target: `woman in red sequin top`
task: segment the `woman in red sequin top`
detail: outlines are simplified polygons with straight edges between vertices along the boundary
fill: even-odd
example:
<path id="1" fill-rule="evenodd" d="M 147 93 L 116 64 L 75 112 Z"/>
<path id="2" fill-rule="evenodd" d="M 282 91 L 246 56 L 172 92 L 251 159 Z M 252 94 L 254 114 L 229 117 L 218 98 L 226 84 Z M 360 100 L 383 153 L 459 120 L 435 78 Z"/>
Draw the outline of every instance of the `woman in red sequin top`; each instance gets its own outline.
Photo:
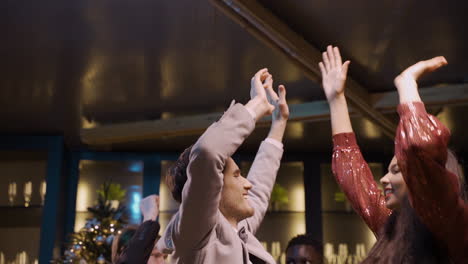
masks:
<path id="1" fill-rule="evenodd" d="M 319 64 L 323 79 L 323 86 L 330 108 L 334 148 L 332 162 L 333 174 L 355 210 L 363 219 L 377 237 L 376 243 L 363 263 L 468 263 L 468 208 L 465 202 L 464 180 L 456 158 L 447 148 L 450 132 L 437 118 L 427 113 L 419 95 L 416 81 L 422 75 L 447 64 L 445 58 L 439 57 L 420 62 L 408 68 L 394 80 L 401 100 L 398 109 L 400 120 L 395 137 L 395 155 L 390 164 L 388 172 L 380 181 L 385 189 L 382 193 L 360 151 L 351 126 L 344 90 L 349 60 L 343 63 L 338 48 L 329 46 L 323 54 L 323 61 Z"/>

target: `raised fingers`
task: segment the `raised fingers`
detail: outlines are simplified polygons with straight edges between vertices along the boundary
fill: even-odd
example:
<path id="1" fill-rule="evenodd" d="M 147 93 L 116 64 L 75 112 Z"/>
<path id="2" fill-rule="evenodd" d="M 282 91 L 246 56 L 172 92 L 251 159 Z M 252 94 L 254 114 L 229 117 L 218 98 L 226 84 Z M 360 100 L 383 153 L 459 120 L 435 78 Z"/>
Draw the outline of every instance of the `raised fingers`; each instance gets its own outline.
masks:
<path id="1" fill-rule="evenodd" d="M 280 97 L 278 104 L 279 109 L 281 114 L 283 118 L 289 118 L 289 109 L 288 105 L 286 101 L 286 90 L 283 84 L 278 87 L 279 98 Z"/>
<path id="2" fill-rule="evenodd" d="M 284 85 L 279 85 L 278 90 L 279 95 L 279 99 L 280 103 L 285 103 L 286 101 L 286 90 Z"/>
<path id="3" fill-rule="evenodd" d="M 414 65 L 409 67 L 408 69 L 404 71 L 405 74 L 409 74 L 416 80 L 423 75 L 427 73 L 429 73 L 436 70 L 441 67 L 447 65 L 447 61 L 444 56 L 439 56 L 428 60 L 422 61 L 419 62 Z"/>
<path id="4" fill-rule="evenodd" d="M 260 70 L 252 77 L 251 82 L 252 85 L 262 85 L 262 82 L 267 78 L 268 74 L 268 69 L 266 68 L 264 68 Z"/>
<path id="5" fill-rule="evenodd" d="M 268 75 L 264 82 L 263 83 L 264 88 L 267 89 L 270 87 L 272 87 L 273 83 L 273 79 L 271 74 L 268 74 Z"/>
<path id="6" fill-rule="evenodd" d="M 331 45 L 330 44 L 327 48 L 327 54 L 328 58 L 331 68 L 335 68 L 336 67 L 336 63 L 333 49 Z"/>
<path id="7" fill-rule="evenodd" d="M 326 51 L 322 53 L 322 57 L 324 68 L 326 71 L 327 72 L 331 70 L 331 65 Z"/>
<path id="8" fill-rule="evenodd" d="M 335 60 L 335 65 L 338 67 L 342 66 L 342 60 L 340 52 L 338 47 L 334 47 L 333 50 L 333 52 Z"/>
<path id="9" fill-rule="evenodd" d="M 343 64 L 342 69 L 343 75 L 345 75 L 346 77 L 348 69 L 350 62 L 349 60 L 347 61 Z"/>
<path id="10" fill-rule="evenodd" d="M 274 91 L 273 86 L 273 80 L 272 75 L 269 75 L 266 80 L 264 84 L 264 86 L 267 92 L 268 97 L 273 101 L 273 102 L 278 100 L 278 96 L 276 92 Z"/>

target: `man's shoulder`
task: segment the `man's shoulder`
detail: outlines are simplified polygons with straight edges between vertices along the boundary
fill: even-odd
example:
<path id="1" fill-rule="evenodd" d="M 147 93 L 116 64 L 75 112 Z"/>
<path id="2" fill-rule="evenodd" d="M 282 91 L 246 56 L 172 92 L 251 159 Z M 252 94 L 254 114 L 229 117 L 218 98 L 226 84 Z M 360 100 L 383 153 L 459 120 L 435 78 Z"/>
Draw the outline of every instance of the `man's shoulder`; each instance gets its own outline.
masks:
<path id="1" fill-rule="evenodd" d="M 163 236 L 158 242 L 158 249 L 163 250 L 170 251 L 174 251 L 176 246 L 179 239 L 183 241 L 183 237 L 179 238 L 180 213 L 178 212 L 174 214 L 163 232 Z M 235 235 L 235 231 L 228 221 L 218 209 L 218 214 L 216 223 L 213 228 L 214 232 L 210 232 L 210 238 L 217 237 L 219 236 L 224 238 Z"/>

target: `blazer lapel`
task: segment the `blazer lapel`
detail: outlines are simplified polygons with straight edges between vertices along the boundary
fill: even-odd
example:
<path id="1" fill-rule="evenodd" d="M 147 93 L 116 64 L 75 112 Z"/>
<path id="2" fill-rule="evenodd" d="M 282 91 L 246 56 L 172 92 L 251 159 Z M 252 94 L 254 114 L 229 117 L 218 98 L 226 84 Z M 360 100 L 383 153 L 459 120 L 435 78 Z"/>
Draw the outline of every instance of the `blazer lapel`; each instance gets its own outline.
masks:
<path id="1" fill-rule="evenodd" d="M 271 255 L 267 252 L 259 241 L 248 231 L 246 231 L 247 236 L 247 240 L 246 244 L 248 252 L 253 255 L 262 260 L 266 263 L 271 264 L 275 264 L 276 262 Z"/>

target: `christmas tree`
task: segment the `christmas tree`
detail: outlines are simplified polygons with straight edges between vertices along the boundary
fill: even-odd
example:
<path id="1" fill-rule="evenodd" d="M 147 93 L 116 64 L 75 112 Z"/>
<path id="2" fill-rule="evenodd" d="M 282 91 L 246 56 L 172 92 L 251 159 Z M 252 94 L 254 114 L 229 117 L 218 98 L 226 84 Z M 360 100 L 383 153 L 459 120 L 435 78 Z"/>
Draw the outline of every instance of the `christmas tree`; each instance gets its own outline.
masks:
<path id="1" fill-rule="evenodd" d="M 124 215 L 125 207 L 121 205 L 126 193 L 119 184 L 109 183 L 104 183 L 98 191 L 98 199 L 95 205 L 86 209 L 92 214 L 92 218 L 86 220 L 86 225 L 77 232 L 70 234 L 69 242 L 63 256 L 59 259 L 52 262 L 54 263 L 99 263 L 97 264 L 111 263 L 111 248 L 113 239 L 115 235 L 120 234 L 122 229 L 126 223 Z"/>

